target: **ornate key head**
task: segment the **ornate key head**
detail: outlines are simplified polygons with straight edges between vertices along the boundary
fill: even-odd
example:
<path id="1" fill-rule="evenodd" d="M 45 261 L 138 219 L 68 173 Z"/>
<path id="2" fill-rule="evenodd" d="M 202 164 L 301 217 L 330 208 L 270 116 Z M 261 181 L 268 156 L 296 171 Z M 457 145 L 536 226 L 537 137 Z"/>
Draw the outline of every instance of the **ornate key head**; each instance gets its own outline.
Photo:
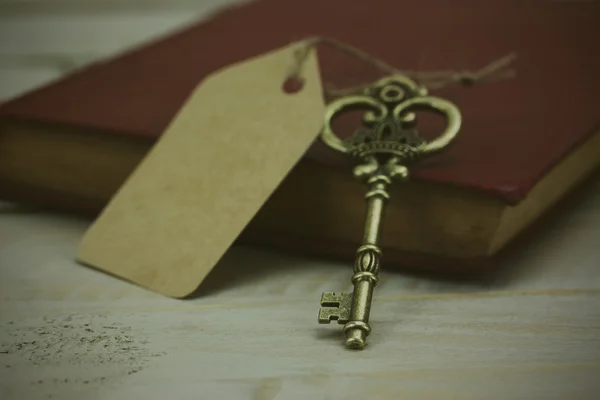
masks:
<path id="1" fill-rule="evenodd" d="M 362 94 L 340 98 L 329 104 L 326 110 L 321 138 L 329 147 L 346 154 L 355 159 L 359 165 L 355 169 L 355 176 L 360 177 L 368 177 L 377 171 L 391 177 L 407 178 L 409 174 L 405 164 L 443 149 L 455 138 L 461 126 L 461 116 L 457 107 L 449 101 L 428 95 L 426 88 L 421 87 L 409 78 L 402 75 L 383 78 L 364 90 Z M 446 126 L 443 132 L 435 139 L 429 142 L 423 139 L 416 128 L 417 117 L 415 113 L 418 109 L 436 112 L 446 118 Z M 349 110 L 366 109 L 363 119 L 364 126 L 356 130 L 350 137 L 342 139 L 333 132 L 331 125 L 334 118 Z"/>
<path id="2" fill-rule="evenodd" d="M 347 348 L 362 349 L 370 332 L 369 318 L 373 289 L 378 280 L 381 252 L 378 243 L 385 203 L 389 198 L 387 187 L 393 178 L 408 179 L 407 164 L 446 147 L 457 136 L 461 123 L 461 116 L 456 106 L 445 100 L 428 95 L 426 90 L 405 76 L 394 76 L 380 80 L 359 95 L 344 97 L 333 102 L 327 107 L 321 137 L 328 146 L 354 158 L 357 164 L 354 169 L 355 176 L 366 181 L 370 188 L 365 196 L 368 205 L 362 246 L 357 251 L 353 277 L 354 293 L 338 295 L 332 292 L 325 292 L 322 297 L 318 323 L 329 323 L 332 319 L 344 324 Z M 428 142 L 422 138 L 416 128 L 416 114 L 417 110 L 427 110 L 439 113 L 446 118 L 445 130 L 435 139 Z M 334 118 L 343 112 L 357 109 L 367 109 L 363 117 L 363 126 L 346 139 L 342 139 L 333 132 L 331 125 Z"/>

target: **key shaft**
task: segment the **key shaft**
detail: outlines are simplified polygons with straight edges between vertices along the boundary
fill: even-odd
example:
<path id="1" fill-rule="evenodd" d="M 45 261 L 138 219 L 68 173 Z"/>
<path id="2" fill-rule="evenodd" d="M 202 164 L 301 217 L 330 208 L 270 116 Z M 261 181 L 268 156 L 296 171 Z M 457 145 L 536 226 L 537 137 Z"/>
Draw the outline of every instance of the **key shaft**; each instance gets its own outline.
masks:
<path id="1" fill-rule="evenodd" d="M 378 276 L 380 269 L 381 250 L 378 246 L 379 239 L 386 202 L 390 199 L 386 189 L 391 181 L 386 173 L 371 175 L 367 180 L 369 190 L 366 195 L 367 207 L 365 226 L 362 245 L 358 248 L 354 264 L 354 273 L 352 277 L 354 288 L 353 293 L 344 293 L 337 295 L 331 292 L 324 292 L 321 299 L 321 308 L 319 314 L 319 323 L 329 323 L 334 319 L 340 324 L 344 324 L 345 340 L 346 346 L 351 349 L 361 349 L 365 347 L 367 337 L 371 331 L 369 320 L 374 289 L 378 281 Z"/>
<path id="2" fill-rule="evenodd" d="M 348 348 L 355 349 L 362 349 L 366 344 L 366 339 L 371 330 L 369 320 L 374 289 L 378 281 L 380 266 L 381 251 L 378 244 L 386 202 L 389 198 L 387 190 L 390 180 L 386 175 L 374 175 L 368 182 L 371 188 L 366 195 L 367 205 L 367 210 L 363 240 L 363 244 L 358 248 L 354 268 L 354 273 L 352 280 L 354 287 L 351 306 L 350 321 L 345 324 L 344 329 L 346 337 L 345 343 Z"/>

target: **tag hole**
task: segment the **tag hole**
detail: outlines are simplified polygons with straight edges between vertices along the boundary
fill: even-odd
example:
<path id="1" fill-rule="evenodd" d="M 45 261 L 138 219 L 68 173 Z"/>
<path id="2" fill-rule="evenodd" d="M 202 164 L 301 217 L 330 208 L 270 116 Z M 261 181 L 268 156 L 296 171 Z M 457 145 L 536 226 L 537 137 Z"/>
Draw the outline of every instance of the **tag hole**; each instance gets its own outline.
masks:
<path id="1" fill-rule="evenodd" d="M 299 92 L 303 87 L 304 85 L 304 81 L 302 77 L 296 76 L 292 76 L 287 78 L 283 84 L 282 88 L 285 93 L 292 94 Z"/>

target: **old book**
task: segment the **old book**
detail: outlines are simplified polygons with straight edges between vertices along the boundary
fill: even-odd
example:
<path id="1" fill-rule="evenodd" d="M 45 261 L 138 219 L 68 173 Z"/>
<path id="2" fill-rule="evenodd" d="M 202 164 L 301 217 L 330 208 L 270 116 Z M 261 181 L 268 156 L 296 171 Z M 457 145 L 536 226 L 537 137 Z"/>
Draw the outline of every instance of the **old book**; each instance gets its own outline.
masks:
<path id="1" fill-rule="evenodd" d="M 5 103 L 0 109 L 0 197 L 94 215 L 101 210 L 166 127 L 193 88 L 212 71 L 314 34 L 329 37 L 359 48 L 399 69 L 418 71 L 475 70 L 509 53 L 517 54 L 514 78 L 469 86 L 451 85 L 433 92 L 456 103 L 463 113 L 464 126 L 452 149 L 413 170 L 413 183 L 394 187 L 382 238 L 386 264 L 443 270 L 474 270 L 488 268 L 488 261 L 595 170 L 600 160 L 600 78 L 600 56 L 597 50 L 599 2 L 452 1 L 378 0 L 366 3 L 337 0 L 326 1 L 264 0 L 238 5 L 168 37 L 75 72 L 61 80 Z M 243 232 L 238 241 L 349 259 L 361 238 L 364 213 L 364 188 L 352 179 L 348 163 L 317 141 Z M 341 88 L 372 81 L 380 76 L 378 71 L 329 47 L 318 47 L 324 85 Z M 200 136 L 219 133 L 197 132 Z"/>

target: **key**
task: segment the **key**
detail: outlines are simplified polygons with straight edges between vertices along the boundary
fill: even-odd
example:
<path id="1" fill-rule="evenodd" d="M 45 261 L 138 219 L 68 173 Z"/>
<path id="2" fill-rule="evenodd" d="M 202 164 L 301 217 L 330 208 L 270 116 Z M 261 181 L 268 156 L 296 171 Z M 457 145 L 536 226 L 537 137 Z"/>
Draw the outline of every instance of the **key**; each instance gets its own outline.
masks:
<path id="1" fill-rule="evenodd" d="M 351 308 L 352 294 L 345 292 L 340 295 L 337 295 L 333 292 L 323 292 L 321 299 L 321 305 L 323 306 L 319 313 L 319 323 L 328 323 L 333 320 L 337 320 L 340 324 L 349 322 Z"/>
<path id="2" fill-rule="evenodd" d="M 378 245 L 386 205 L 389 199 L 388 187 L 395 181 L 407 181 L 409 177 L 409 166 L 423 158 L 436 153 L 449 145 L 460 131 L 461 115 L 457 107 L 447 100 L 428 95 L 426 88 L 420 86 L 407 77 L 401 75 L 383 78 L 356 95 L 343 97 L 330 103 L 326 109 L 321 139 L 332 149 L 348 155 L 355 163 L 353 175 L 369 187 L 365 196 L 367 207 L 362 244 L 357 250 L 351 281 L 354 288 L 353 293 L 342 293 L 326 292 L 322 294 L 318 322 L 324 325 L 334 321 L 344 325 L 345 344 L 348 349 L 363 349 L 371 330 L 369 322 L 373 293 L 379 279 L 382 251 Z M 442 133 L 432 141 L 427 141 L 421 137 L 417 129 L 416 110 L 433 111 L 445 117 L 446 125 Z M 362 126 L 350 136 L 342 139 L 334 133 L 331 125 L 334 119 L 348 110 L 365 109 Z"/>

